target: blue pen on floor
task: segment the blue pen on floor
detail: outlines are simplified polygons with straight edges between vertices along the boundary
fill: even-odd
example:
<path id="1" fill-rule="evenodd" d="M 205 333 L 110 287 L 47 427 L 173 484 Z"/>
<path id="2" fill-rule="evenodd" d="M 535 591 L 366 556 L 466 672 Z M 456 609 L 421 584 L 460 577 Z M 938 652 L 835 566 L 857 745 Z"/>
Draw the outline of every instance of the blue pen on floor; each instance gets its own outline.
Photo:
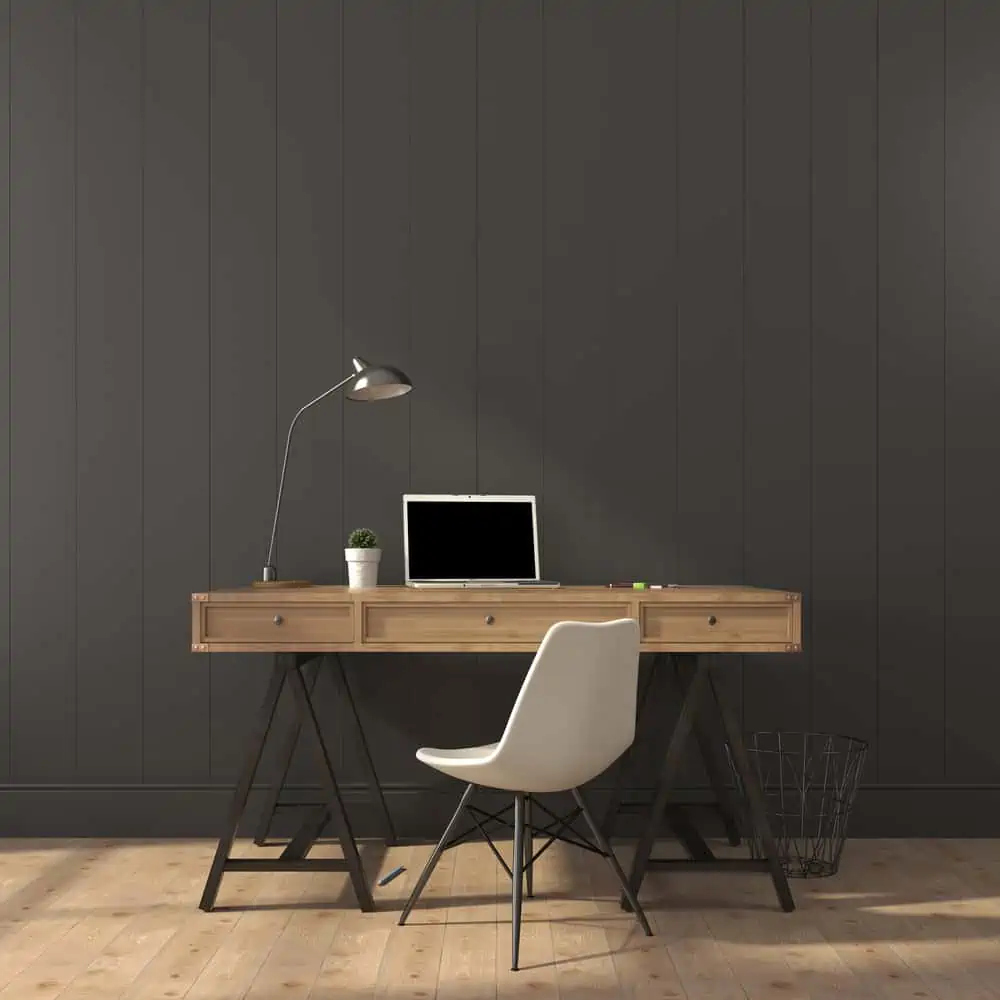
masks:
<path id="1" fill-rule="evenodd" d="M 396 878 L 406 870 L 404 866 L 399 866 L 392 870 L 379 880 L 377 884 L 379 887 L 383 887 Z"/>

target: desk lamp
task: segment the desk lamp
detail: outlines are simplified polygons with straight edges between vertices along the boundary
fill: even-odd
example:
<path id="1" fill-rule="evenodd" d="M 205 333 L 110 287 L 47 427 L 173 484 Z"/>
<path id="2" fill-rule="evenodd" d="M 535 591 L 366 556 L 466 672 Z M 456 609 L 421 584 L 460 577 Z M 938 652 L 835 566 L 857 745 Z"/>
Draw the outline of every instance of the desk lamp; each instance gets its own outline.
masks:
<path id="1" fill-rule="evenodd" d="M 378 401 L 404 395 L 412 389 L 412 382 L 401 370 L 389 366 L 373 365 L 356 356 L 352 361 L 353 370 L 351 374 L 304 405 L 293 417 L 288 431 L 279 481 L 271 535 L 261 580 L 253 581 L 253 587 L 304 587 L 310 585 L 308 581 L 296 580 L 280 581 L 272 561 L 292 435 L 299 419 L 307 410 L 345 386 L 347 398 L 360 401 Z"/>

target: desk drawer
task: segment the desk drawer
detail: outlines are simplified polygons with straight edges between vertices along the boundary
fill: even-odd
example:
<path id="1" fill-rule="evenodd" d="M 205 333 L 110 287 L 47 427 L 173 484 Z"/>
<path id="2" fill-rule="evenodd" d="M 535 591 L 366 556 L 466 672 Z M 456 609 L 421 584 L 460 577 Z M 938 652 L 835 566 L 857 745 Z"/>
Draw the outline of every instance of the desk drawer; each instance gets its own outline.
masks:
<path id="1" fill-rule="evenodd" d="M 732 605 L 644 604 L 640 613 L 641 635 L 644 641 L 686 644 L 720 645 L 757 643 L 764 644 L 786 644 L 794 641 L 794 609 L 791 605 L 785 606 L 753 604 Z"/>
<path id="2" fill-rule="evenodd" d="M 324 604 L 314 603 L 272 605 L 260 604 L 236 606 L 217 603 L 208 604 L 203 608 L 203 643 L 273 643 L 278 646 L 293 643 L 351 643 L 353 639 L 353 603 Z"/>
<path id="3" fill-rule="evenodd" d="M 371 603 L 365 607 L 362 642 L 370 644 L 464 644 L 489 646 L 509 644 L 538 644 L 553 623 L 565 620 L 597 622 L 627 617 L 628 609 L 620 604 L 526 604 L 484 601 L 466 604 Z"/>

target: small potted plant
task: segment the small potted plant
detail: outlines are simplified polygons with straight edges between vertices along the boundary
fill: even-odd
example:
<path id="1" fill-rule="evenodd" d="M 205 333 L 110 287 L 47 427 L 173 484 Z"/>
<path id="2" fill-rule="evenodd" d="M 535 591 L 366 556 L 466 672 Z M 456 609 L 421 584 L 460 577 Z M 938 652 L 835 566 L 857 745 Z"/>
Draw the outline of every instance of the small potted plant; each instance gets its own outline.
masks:
<path id="1" fill-rule="evenodd" d="M 373 588 L 377 586 L 378 578 L 378 567 L 382 552 L 378 545 L 378 539 L 374 532 L 366 528 L 360 528 L 351 532 L 348 538 L 345 554 L 348 570 L 348 584 L 351 589 Z"/>

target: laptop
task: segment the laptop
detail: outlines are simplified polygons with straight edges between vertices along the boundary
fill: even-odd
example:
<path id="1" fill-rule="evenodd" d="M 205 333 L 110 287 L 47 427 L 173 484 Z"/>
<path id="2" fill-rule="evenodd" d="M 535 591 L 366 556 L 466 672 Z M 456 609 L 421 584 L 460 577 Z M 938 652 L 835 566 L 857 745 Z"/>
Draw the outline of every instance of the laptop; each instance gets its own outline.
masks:
<path id="1" fill-rule="evenodd" d="M 426 495 L 406 494 L 403 498 L 403 526 L 406 585 L 414 587 L 558 587 L 559 583 L 541 579 L 538 541 L 536 500 L 533 496 L 472 495 Z"/>

